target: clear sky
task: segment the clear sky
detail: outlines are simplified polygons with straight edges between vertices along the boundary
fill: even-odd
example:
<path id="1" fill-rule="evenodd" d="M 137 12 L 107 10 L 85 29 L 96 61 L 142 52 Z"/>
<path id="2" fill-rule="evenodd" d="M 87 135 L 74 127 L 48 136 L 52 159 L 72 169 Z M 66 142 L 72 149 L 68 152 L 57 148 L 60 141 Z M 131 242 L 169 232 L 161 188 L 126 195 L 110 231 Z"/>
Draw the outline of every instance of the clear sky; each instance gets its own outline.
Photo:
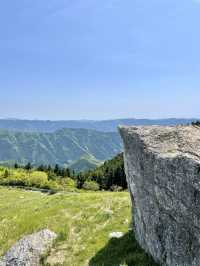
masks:
<path id="1" fill-rule="evenodd" d="M 200 117 L 200 0 L 7 0 L 0 3 L 0 117 L 7 117 L 49 119 L 101 119 L 131 117 L 153 117 Z"/>

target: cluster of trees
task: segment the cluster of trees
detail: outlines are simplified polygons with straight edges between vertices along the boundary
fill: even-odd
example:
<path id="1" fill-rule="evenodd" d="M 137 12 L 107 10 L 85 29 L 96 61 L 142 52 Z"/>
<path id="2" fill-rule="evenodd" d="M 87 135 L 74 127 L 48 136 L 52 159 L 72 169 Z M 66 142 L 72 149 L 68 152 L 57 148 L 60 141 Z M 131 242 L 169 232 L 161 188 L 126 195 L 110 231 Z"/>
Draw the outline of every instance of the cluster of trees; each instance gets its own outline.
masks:
<path id="1" fill-rule="evenodd" d="M 9 186 L 30 187 L 41 189 L 52 190 L 50 191 L 62 189 L 62 185 L 55 181 L 49 180 L 47 174 L 44 172 L 33 170 L 25 170 L 21 168 L 14 169 L 14 168 L 10 169 L 1 167 L 0 170 L 0 185 Z"/>
<path id="2" fill-rule="evenodd" d="M 30 162 L 23 166 L 21 166 L 16 163 L 13 170 L 4 169 L 4 173 L 2 172 L 2 178 L 4 184 L 27 184 L 27 180 L 29 180 L 29 185 L 34 184 L 37 175 L 43 178 L 42 187 L 46 187 L 50 185 L 59 186 L 65 185 L 73 181 L 75 187 L 79 189 L 91 190 L 95 191 L 100 190 L 104 190 L 119 191 L 123 190 L 127 188 L 127 184 L 126 179 L 124 168 L 123 154 L 120 154 L 108 161 L 107 161 L 102 165 L 94 170 L 88 171 L 86 172 L 76 173 L 72 170 L 68 168 L 63 168 L 57 164 L 53 167 L 50 165 L 44 165 L 42 164 L 37 167 L 33 167 Z M 46 178 L 41 174 L 45 174 Z M 19 177 L 23 175 L 23 178 Z"/>
<path id="3" fill-rule="evenodd" d="M 48 176 L 48 178 L 54 180 L 54 179 L 59 177 L 62 178 L 68 177 L 70 178 L 74 178 L 75 176 L 75 172 L 72 170 L 68 168 L 60 167 L 57 163 L 54 168 L 50 165 L 47 166 L 43 165 L 38 166 L 37 169 L 39 171 L 46 172 Z"/>
<path id="4" fill-rule="evenodd" d="M 64 168 L 57 165 L 53 168 L 49 165 L 50 166 L 40 165 L 37 169 L 38 171 L 42 171 L 46 172 L 50 180 L 54 180 L 59 177 L 60 178 L 69 177 L 73 179 L 76 183 L 78 190 L 83 188 L 89 190 L 122 190 L 127 189 L 127 185 L 125 173 L 124 169 L 124 165 L 123 154 L 121 153 L 112 159 L 105 162 L 102 166 L 98 167 L 94 170 L 89 171 L 85 172 L 81 172 L 77 174 L 72 170 L 68 168 Z"/>
<path id="5" fill-rule="evenodd" d="M 53 180 L 59 177 L 61 178 L 70 177 L 75 177 L 75 172 L 72 170 L 68 168 L 61 167 L 57 164 L 53 167 L 50 165 L 44 165 L 42 164 L 35 168 L 33 166 L 29 161 L 26 165 L 22 166 L 21 166 L 16 163 L 14 164 L 14 168 L 17 169 L 21 168 L 25 170 L 29 171 L 33 169 L 41 172 L 45 172 L 48 176 L 48 179 Z"/>
<path id="6" fill-rule="evenodd" d="M 96 182 L 101 190 L 122 190 L 127 189 L 127 185 L 125 173 L 124 168 L 123 154 L 121 153 L 112 159 L 108 161 L 107 161 L 101 166 L 92 171 L 85 172 L 83 173 L 79 173 L 76 178 L 78 188 L 82 188 L 87 180 L 88 181 Z"/>
<path id="7" fill-rule="evenodd" d="M 200 121 L 196 121 L 191 123 L 193 124 L 191 125 L 195 126 L 199 126 L 200 128 Z"/>

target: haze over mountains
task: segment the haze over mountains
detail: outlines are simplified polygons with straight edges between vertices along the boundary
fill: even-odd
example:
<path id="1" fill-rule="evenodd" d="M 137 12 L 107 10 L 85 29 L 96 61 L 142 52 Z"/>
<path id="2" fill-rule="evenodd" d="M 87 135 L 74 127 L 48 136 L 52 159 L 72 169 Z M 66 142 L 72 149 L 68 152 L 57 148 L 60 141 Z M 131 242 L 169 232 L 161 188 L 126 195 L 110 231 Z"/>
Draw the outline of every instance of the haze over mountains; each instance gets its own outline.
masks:
<path id="1" fill-rule="evenodd" d="M 80 168 L 81 164 L 83 169 L 86 163 L 87 168 L 92 168 L 105 160 L 110 159 L 118 153 L 122 151 L 122 143 L 118 134 L 114 132 L 99 132 L 94 130 L 80 129 L 64 129 L 51 133 L 21 132 L 0 130 L 0 162 L 3 163 L 13 164 L 16 162 L 20 164 L 26 164 L 28 161 L 35 165 L 43 164 L 48 165 L 48 164 L 53 165 L 58 164 L 64 166 L 69 166 L 75 163 L 77 168 Z"/>
<path id="2" fill-rule="evenodd" d="M 189 119 L 180 118 L 158 119 L 136 119 L 126 119 L 104 120 L 100 121 L 90 120 L 72 120 L 60 121 L 38 120 L 32 120 L 10 119 L 0 119 L 0 128 L 3 129 L 19 131 L 36 132 L 54 132 L 61 129 L 66 128 L 76 128 L 91 129 L 99 131 L 108 132 L 112 132 L 117 131 L 118 124 L 119 125 L 166 125 L 187 124 L 198 119 L 193 118 Z"/>
<path id="3" fill-rule="evenodd" d="M 13 164 L 16 162 L 20 164 L 25 164 L 30 161 L 33 165 L 46 164 L 54 165 L 58 164 L 62 166 L 70 167 L 77 171 L 92 169 L 99 165 L 104 161 L 110 159 L 122 151 L 122 142 L 117 130 L 118 125 L 150 125 L 154 124 L 161 125 L 166 125 L 187 124 L 197 119 L 176 119 L 162 119 L 158 120 L 140 119 L 125 119 L 98 121 L 83 120 L 75 121 L 53 121 L 31 120 L 5 119 L 0 119 L 0 164 Z"/>

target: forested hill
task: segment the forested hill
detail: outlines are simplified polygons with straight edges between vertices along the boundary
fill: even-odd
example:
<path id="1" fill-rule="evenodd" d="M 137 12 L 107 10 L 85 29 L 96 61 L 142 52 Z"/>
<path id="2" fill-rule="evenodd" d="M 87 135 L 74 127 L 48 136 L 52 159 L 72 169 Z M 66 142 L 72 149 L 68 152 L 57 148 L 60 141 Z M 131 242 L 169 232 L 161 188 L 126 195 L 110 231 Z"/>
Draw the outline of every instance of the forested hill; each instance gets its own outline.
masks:
<path id="1" fill-rule="evenodd" d="M 171 118 L 169 119 L 160 119 L 156 120 L 144 119 L 125 119 L 107 120 L 101 121 L 83 120 L 55 121 L 33 120 L 6 119 L 0 119 L 0 128 L 3 129 L 19 131 L 34 132 L 54 132 L 61 129 L 66 128 L 78 128 L 91 129 L 106 132 L 111 132 L 116 131 L 119 124 L 126 125 L 166 125 L 187 124 L 198 119 L 179 119 Z"/>
<path id="2" fill-rule="evenodd" d="M 0 163 L 12 163 L 16 162 L 22 164 L 29 162 L 35 165 L 42 164 L 49 164 L 53 165 L 58 164 L 64 166 L 69 166 L 82 159 L 86 160 L 92 163 L 97 164 L 103 161 L 111 158 L 122 151 L 122 141 L 117 133 L 111 133 L 98 132 L 94 130 L 80 129 L 64 129 L 51 133 L 37 133 L 19 132 L 3 130 L 0 130 Z"/>
<path id="3" fill-rule="evenodd" d="M 123 154 L 121 153 L 116 156 L 110 160 L 104 162 L 104 164 L 91 171 L 80 173 L 77 177 L 77 184 L 79 188 L 83 188 L 82 187 L 84 183 L 85 182 L 89 180 L 97 182 L 101 190 L 102 189 L 109 190 L 113 190 L 126 189 L 127 187 L 126 174 L 125 176 L 124 165 Z"/>

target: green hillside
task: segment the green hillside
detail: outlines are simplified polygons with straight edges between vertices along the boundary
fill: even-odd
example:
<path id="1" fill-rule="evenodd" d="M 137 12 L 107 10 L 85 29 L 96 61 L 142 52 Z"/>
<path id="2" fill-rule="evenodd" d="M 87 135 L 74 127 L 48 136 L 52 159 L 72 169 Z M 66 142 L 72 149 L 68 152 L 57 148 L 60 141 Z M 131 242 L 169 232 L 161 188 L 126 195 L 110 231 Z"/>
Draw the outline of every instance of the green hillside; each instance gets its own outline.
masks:
<path id="1" fill-rule="evenodd" d="M 81 173 L 78 175 L 79 181 L 79 188 L 82 188 L 82 186 L 85 180 L 89 180 L 94 181 L 98 183 L 100 187 L 100 189 L 109 190 L 122 190 L 127 188 L 126 175 L 125 176 L 124 164 L 123 155 L 124 154 L 120 153 L 110 160 L 105 161 L 102 165 L 94 169 L 87 172 Z"/>
<path id="2" fill-rule="evenodd" d="M 0 130 L 0 163 L 12 163 L 16 162 L 20 164 L 24 164 L 30 162 L 35 165 L 44 164 L 49 164 L 53 165 L 57 164 L 65 166 L 69 166 L 82 158 L 92 158 L 92 161 L 103 161 L 111 158 L 122 150 L 122 145 L 120 137 L 117 133 L 107 133 L 84 129 L 65 129 L 50 133 L 40 133 L 18 132 L 4 130 Z"/>
<path id="3" fill-rule="evenodd" d="M 85 157 L 81 157 L 81 158 L 70 165 L 69 164 L 70 169 L 74 170 L 76 173 L 83 172 L 96 169 L 96 168 L 102 164 L 102 161 L 99 161 L 94 158 L 87 156 Z"/>

